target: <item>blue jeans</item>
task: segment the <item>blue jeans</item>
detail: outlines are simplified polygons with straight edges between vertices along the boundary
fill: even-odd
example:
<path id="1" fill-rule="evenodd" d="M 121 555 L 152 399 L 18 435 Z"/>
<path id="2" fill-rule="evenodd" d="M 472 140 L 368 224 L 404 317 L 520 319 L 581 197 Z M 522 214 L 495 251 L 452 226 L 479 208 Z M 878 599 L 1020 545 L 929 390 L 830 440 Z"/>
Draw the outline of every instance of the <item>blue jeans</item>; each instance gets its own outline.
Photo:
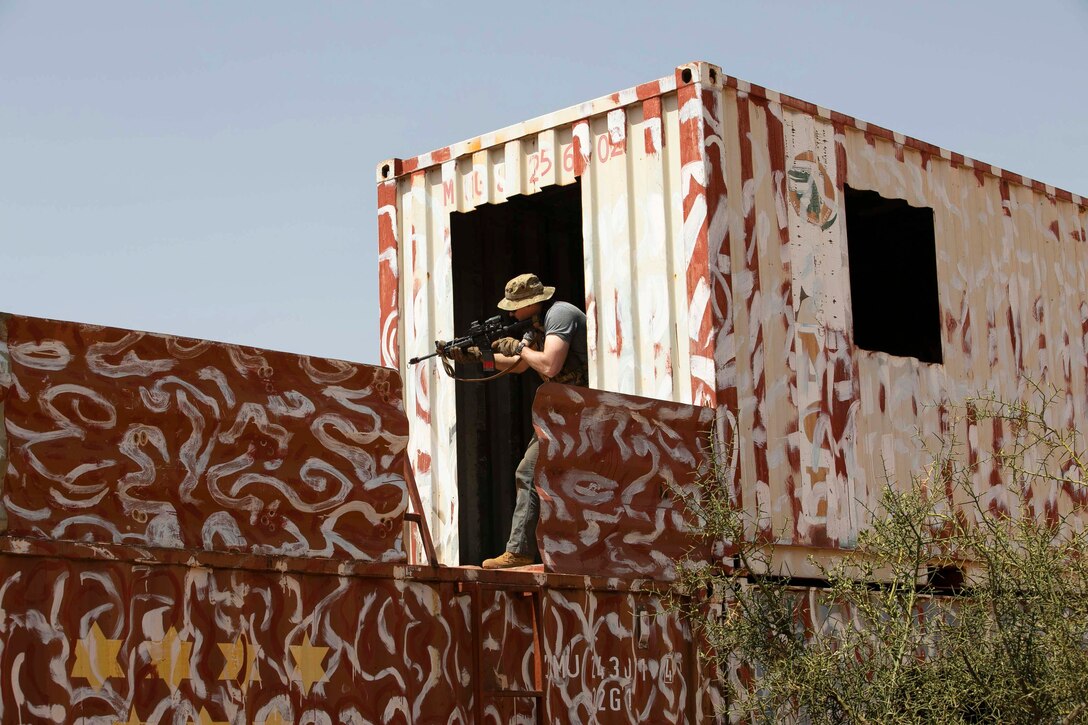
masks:
<path id="1" fill-rule="evenodd" d="M 539 454 L 539 444 L 535 436 L 528 446 L 515 474 L 517 488 L 516 503 L 512 519 L 511 531 L 506 548 L 507 552 L 535 558 L 537 553 L 536 528 L 539 518 L 539 497 L 534 485 L 534 473 Z"/>

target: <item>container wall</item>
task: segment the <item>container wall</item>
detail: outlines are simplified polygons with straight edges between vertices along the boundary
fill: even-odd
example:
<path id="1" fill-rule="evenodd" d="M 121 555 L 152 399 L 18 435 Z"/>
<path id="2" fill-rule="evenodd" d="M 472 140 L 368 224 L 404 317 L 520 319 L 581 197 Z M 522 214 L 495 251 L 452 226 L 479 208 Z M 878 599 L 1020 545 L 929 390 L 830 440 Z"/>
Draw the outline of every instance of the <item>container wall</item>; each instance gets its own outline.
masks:
<path id="1" fill-rule="evenodd" d="M 715 102 L 724 120 L 725 180 L 729 190 L 728 264 L 736 326 L 737 431 L 741 444 L 738 475 L 748 507 L 761 515 L 760 535 L 779 541 L 783 560 L 805 575 L 805 557 L 853 545 L 859 530 L 879 507 L 880 490 L 889 477 L 901 487 L 931 459 L 921 441 L 954 434 L 965 443 L 964 460 L 981 464 L 975 485 L 990 510 L 1009 508 L 1002 473 L 985 462 L 1011 435 L 999 422 L 955 418 L 953 414 L 968 396 L 991 391 L 1010 401 L 1030 401 L 1036 383 L 1058 390 L 1052 423 L 1085 426 L 1085 393 L 1088 247 L 1085 242 L 1086 211 L 1079 198 L 925 144 L 728 77 Z M 844 198 L 846 184 L 933 210 L 943 364 L 864 350 L 854 344 Z M 1031 501 L 1041 515 L 1068 514 L 1085 493 L 1067 485 L 1038 491 Z M 735 362 L 719 352 L 719 369 Z M 800 186 L 790 179 L 811 179 Z"/>
<path id="2" fill-rule="evenodd" d="M 687 558 L 691 563 L 705 563 L 712 558 L 712 542 L 696 537 L 695 516 L 684 501 L 697 502 L 701 499 L 700 478 L 709 469 L 706 455 L 714 412 L 708 408 L 549 383 L 538 390 L 534 407 L 534 423 L 541 446 L 536 478 L 540 494 L 540 519 L 536 534 L 547 571 L 592 575 L 643 577 L 664 582 L 675 578 L 677 561 Z"/>
<path id="3" fill-rule="evenodd" d="M 889 476 L 903 485 L 929 460 L 918 436 L 955 435 L 968 443 L 967 458 L 981 465 L 977 483 L 989 509 L 1009 508 L 1001 473 L 984 461 L 1012 435 L 997 422 L 955 416 L 965 398 L 989 390 L 1006 399 L 1028 400 L 1036 383 L 1059 389 L 1052 422 L 1084 428 L 1087 384 L 1086 210 L 1084 199 L 837 113 L 727 76 L 710 63 L 677 67 L 674 77 L 393 165 L 396 181 L 383 180 L 380 193 L 387 202 L 396 188 L 395 231 L 383 237 L 383 263 L 400 265 L 382 278 L 399 280 L 396 294 L 383 295 L 383 330 L 396 329 L 388 361 L 429 352 L 433 339 L 451 336 L 448 214 L 580 179 L 592 386 L 599 389 L 715 408 L 721 435 L 738 437 L 731 470 L 735 496 L 759 519 L 750 535 L 774 541 L 798 574 L 813 574 L 805 559 L 854 545 Z M 933 210 L 942 364 L 861 349 L 855 344 L 845 206 L 845 185 Z M 457 557 L 453 386 L 431 365 L 406 371 L 408 410 L 430 427 L 413 429 L 410 449 L 445 562 Z M 1037 492 L 1032 504 L 1051 518 L 1071 510 L 1083 494 L 1067 485 Z"/>
<path id="4" fill-rule="evenodd" d="M 0 320 L 0 463 L 4 463 L 3 507 L 8 515 L 8 534 L 58 540 L 392 562 L 406 561 L 401 532 L 408 495 L 403 474 L 407 426 L 398 374 L 388 369 L 191 339 L 3 314 Z"/>
<path id="5" fill-rule="evenodd" d="M 402 164 L 402 177 L 380 183 L 382 246 L 383 362 L 403 367 L 407 410 L 413 419 L 408 450 L 441 561 L 455 564 L 459 552 L 455 388 L 435 360 L 409 368 L 402 361 L 432 352 L 434 340 L 454 337 L 453 321 L 450 214 L 502 203 L 514 195 L 532 195 L 549 186 L 581 182 L 584 269 L 591 387 L 687 403 L 693 399 L 688 317 L 687 269 L 692 250 L 687 242 L 680 182 L 681 149 L 679 111 L 670 78 L 531 122 Z M 394 210 L 388 202 L 394 182 L 397 202 Z M 424 167 L 406 173 L 404 167 L 419 164 Z"/>
<path id="6" fill-rule="evenodd" d="M 597 592 L 550 591 L 545 601 L 547 693 L 548 722 L 649 723 L 720 722 L 720 698 L 712 697 L 711 682 L 703 676 L 710 666 L 699 659 L 692 646 L 688 626 L 657 596 L 642 594 L 623 595 Z"/>
<path id="7" fill-rule="evenodd" d="M 0 656 L 6 675 L 0 689 L 0 716 L 6 722 L 154 722 L 281 723 L 420 722 L 421 715 L 442 714 L 442 721 L 473 722 L 472 655 L 467 600 L 452 583 L 433 584 L 399 580 L 297 575 L 265 571 L 135 565 L 130 563 L 0 555 L 0 604 L 6 612 L 4 644 Z"/>
<path id="8" fill-rule="evenodd" d="M 386 565 L 322 566 L 320 561 L 230 554 L 174 556 L 109 544 L 91 546 L 0 537 L 0 608 L 4 613 L 0 666 L 6 674 L 0 685 L 0 719 L 8 722 L 418 723 L 422 722 L 507 723 L 540 715 L 543 722 L 711 723 L 721 697 L 693 647 L 690 631 L 658 594 L 603 585 L 605 581 L 568 577 L 560 588 L 547 575 L 461 569 L 421 572 Z"/>
<path id="9" fill-rule="evenodd" d="M 931 207 L 934 213 L 944 366 L 927 365 L 882 354 L 856 351 L 855 361 L 858 392 L 857 439 L 859 460 L 868 462 L 866 476 L 856 484 L 859 497 L 872 503 L 881 480 L 876 464 L 882 457 L 891 472 L 902 477 L 921 463 L 917 446 L 900 432 L 915 427 L 930 433 L 953 433 L 967 445 L 966 455 L 981 464 L 977 488 L 990 510 L 1007 510 L 1014 503 L 1003 486 L 1010 473 L 995 470 L 985 459 L 1008 445 L 1010 432 L 997 421 L 954 420 L 932 402 L 958 403 L 967 396 L 990 390 L 1007 401 L 1031 403 L 1037 384 L 1058 394 L 1058 403 L 1051 411 L 1050 422 L 1059 427 L 1083 429 L 1088 417 L 1085 377 L 1088 348 L 1088 246 L 1085 239 L 1086 213 L 1083 206 L 1051 196 L 1040 186 L 983 164 L 906 145 L 902 141 L 847 127 L 841 138 L 847 163 L 843 179 L 853 187 L 878 190 L 883 196 L 907 199 L 912 205 Z M 1048 483 L 1031 498 L 1036 515 L 1068 514 L 1087 497 L 1083 487 L 1054 487 Z"/>

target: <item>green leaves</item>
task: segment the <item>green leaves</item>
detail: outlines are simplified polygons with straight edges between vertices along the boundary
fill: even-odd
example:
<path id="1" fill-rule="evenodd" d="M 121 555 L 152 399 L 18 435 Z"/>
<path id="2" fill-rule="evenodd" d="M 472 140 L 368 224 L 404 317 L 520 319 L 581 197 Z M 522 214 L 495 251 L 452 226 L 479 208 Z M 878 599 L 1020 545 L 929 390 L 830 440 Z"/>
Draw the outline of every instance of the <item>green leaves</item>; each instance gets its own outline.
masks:
<path id="1" fill-rule="evenodd" d="M 717 452 L 730 444 L 710 440 L 699 493 L 684 500 L 702 526 L 700 534 L 722 543 L 727 554 L 716 566 L 689 567 L 680 562 L 681 589 L 705 596 L 676 599 L 732 686 L 731 718 L 766 722 L 796 719 L 820 723 L 1055 723 L 1088 721 L 1088 542 L 1082 521 L 1087 496 L 1079 432 L 1059 424 L 1067 419 L 1065 402 L 1036 388 L 1032 400 L 1008 403 L 987 395 L 969 400 L 941 437 L 928 440 L 932 463 L 906 480 L 886 480 L 880 504 L 855 547 L 833 561 L 813 562 L 823 580 L 797 583 L 779 574 L 773 546 L 753 537 L 763 512 L 738 506 L 730 495 L 732 478 Z M 963 442 L 982 424 L 996 425 L 995 448 L 989 455 L 969 454 Z M 1065 490 L 1076 504 L 1063 510 L 1052 503 L 1054 489 Z"/>

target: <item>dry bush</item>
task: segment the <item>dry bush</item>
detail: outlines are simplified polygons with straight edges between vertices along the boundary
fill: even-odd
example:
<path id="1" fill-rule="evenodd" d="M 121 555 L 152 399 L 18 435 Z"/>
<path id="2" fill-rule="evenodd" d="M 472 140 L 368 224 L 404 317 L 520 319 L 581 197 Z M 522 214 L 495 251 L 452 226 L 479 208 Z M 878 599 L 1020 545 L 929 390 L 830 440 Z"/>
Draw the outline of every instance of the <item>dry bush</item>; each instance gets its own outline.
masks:
<path id="1" fill-rule="evenodd" d="M 761 514 L 734 506 L 720 442 L 711 440 L 708 466 L 701 476 L 701 496 L 685 500 L 704 537 L 727 544 L 734 557 L 714 566 L 680 565 L 683 591 L 707 593 L 721 605 L 712 608 L 688 598 L 675 601 L 707 643 L 721 673 L 730 673 L 729 718 L 762 722 L 865 723 L 1047 723 L 1088 722 L 1088 544 L 1083 503 L 1062 516 L 1038 503 L 1042 491 L 1065 490 L 1077 501 L 1085 501 L 1083 455 L 1078 431 L 1053 424 L 1055 403 L 1063 399 L 1037 391 L 1031 404 L 1008 403 L 991 396 L 972 398 L 961 409 L 962 420 L 999 419 L 1009 433 L 1000 452 L 969 465 L 961 442 L 952 437 L 927 441 L 932 463 L 906 481 L 886 480 L 879 510 L 851 550 L 834 563 L 820 566 L 826 588 L 798 587 L 786 578 L 756 574 L 774 570 L 774 547 L 753 542 L 750 534 Z M 980 466 L 999 471 L 1005 504 L 995 508 L 990 484 L 979 481 Z"/>

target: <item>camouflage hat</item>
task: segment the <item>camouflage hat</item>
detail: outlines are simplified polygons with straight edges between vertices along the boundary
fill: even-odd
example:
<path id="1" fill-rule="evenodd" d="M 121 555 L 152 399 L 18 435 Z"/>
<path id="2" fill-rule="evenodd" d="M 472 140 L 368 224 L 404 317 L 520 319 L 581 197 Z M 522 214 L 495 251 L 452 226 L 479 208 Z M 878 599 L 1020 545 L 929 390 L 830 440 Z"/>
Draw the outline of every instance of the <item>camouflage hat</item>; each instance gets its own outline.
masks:
<path id="1" fill-rule="evenodd" d="M 535 274 L 527 273 L 518 276 L 510 280 L 505 286 L 505 296 L 497 305 L 499 309 L 510 311 L 516 310 L 536 303 L 546 301 L 552 297 L 556 287 L 544 286 Z"/>

